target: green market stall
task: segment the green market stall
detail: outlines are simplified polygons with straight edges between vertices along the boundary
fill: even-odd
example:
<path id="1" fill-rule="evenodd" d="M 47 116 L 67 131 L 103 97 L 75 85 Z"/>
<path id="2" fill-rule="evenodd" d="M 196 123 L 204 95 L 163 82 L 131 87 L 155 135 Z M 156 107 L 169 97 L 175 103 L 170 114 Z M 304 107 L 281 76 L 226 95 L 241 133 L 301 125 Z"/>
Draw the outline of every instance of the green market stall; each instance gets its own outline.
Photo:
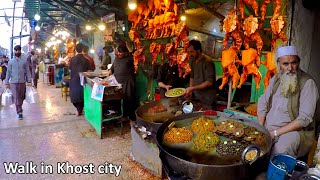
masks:
<path id="1" fill-rule="evenodd" d="M 93 79 L 88 77 L 82 73 L 84 77 L 83 85 L 84 91 L 84 103 L 85 117 L 86 119 L 96 131 L 99 137 L 102 138 L 103 134 L 103 123 L 106 122 L 119 119 L 124 116 L 123 115 L 123 98 L 122 89 L 117 89 L 113 87 L 104 87 L 103 96 L 103 97 L 102 101 L 92 98 L 92 93 L 94 84 L 94 80 Z M 120 101 L 120 107 L 118 110 L 118 112 L 112 115 L 106 115 L 107 105 L 114 102 L 115 101 Z"/>

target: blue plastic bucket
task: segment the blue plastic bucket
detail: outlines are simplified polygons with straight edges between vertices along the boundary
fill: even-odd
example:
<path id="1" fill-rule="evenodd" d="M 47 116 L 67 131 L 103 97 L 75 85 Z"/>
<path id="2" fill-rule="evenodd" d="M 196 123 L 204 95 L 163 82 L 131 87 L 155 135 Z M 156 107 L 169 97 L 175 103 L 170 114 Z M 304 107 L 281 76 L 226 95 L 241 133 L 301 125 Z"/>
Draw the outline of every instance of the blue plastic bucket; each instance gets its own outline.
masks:
<path id="1" fill-rule="evenodd" d="M 289 155 L 285 154 L 277 154 L 270 160 L 268 168 L 266 175 L 267 176 L 267 180 L 285 180 L 288 178 L 287 174 L 292 174 L 295 167 L 296 163 L 297 162 L 295 158 Z"/>

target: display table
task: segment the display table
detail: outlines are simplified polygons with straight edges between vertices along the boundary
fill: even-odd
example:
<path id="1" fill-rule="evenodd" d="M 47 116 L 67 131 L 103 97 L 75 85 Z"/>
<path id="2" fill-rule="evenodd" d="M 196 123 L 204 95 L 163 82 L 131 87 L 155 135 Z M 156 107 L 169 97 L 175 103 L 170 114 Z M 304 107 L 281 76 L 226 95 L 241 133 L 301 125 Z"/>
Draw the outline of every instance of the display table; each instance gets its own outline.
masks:
<path id="1" fill-rule="evenodd" d="M 104 91 L 103 100 L 102 102 L 98 100 L 91 98 L 92 89 L 93 89 L 94 82 L 91 78 L 85 77 L 84 80 L 84 86 L 83 84 L 84 92 L 84 112 L 86 120 L 87 120 L 96 131 L 99 137 L 102 138 L 102 134 L 103 122 L 105 122 L 119 119 L 123 117 L 123 97 L 122 89 L 121 89 L 117 91 L 112 90 L 112 93 L 110 93 L 110 88 L 109 87 L 105 87 Z M 112 103 L 110 102 L 114 100 L 120 101 L 120 109 L 118 114 L 114 114 L 106 117 L 106 113 L 107 109 L 105 108 L 107 104 Z"/>
<path id="2" fill-rule="evenodd" d="M 237 108 L 233 107 L 230 109 L 224 109 L 224 111 L 223 112 L 228 114 L 235 115 L 241 118 L 249 119 L 255 121 L 257 121 L 257 116 L 254 116 L 245 112 L 237 110 Z"/>

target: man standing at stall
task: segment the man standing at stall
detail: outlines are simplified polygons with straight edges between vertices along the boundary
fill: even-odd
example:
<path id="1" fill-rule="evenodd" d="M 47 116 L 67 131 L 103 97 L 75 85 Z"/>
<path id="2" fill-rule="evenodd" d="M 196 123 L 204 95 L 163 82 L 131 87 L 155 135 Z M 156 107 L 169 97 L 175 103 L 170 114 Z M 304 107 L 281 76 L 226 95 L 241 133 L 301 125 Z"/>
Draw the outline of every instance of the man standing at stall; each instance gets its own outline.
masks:
<path id="1" fill-rule="evenodd" d="M 187 50 L 189 55 L 191 59 L 191 67 L 190 86 L 186 90 L 186 97 L 190 97 L 193 92 L 195 98 L 204 104 L 205 108 L 212 109 L 216 109 L 216 91 L 215 87 L 216 81 L 215 66 L 213 60 L 209 57 L 202 53 L 201 43 L 197 40 L 191 40 Z"/>
<path id="2" fill-rule="evenodd" d="M 95 68 L 95 66 L 94 59 L 88 55 L 89 47 L 88 46 L 84 46 L 83 53 L 84 57 L 87 58 L 90 64 L 90 69 L 91 71 L 95 71 L 96 66 Z"/>
<path id="3" fill-rule="evenodd" d="M 82 54 L 84 46 L 84 45 L 80 43 L 75 46 L 77 55 L 71 58 L 69 68 L 71 72 L 70 73 L 70 97 L 71 101 L 76 108 L 78 113 L 78 116 L 82 115 L 83 110 L 84 106 L 83 87 L 81 85 L 79 72 L 86 72 L 90 70 L 90 65 L 89 61 L 85 58 L 83 54 Z"/>
<path id="4" fill-rule="evenodd" d="M 31 76 L 29 67 L 29 63 L 27 61 L 27 57 L 21 53 L 21 46 L 17 44 L 14 48 L 14 57 L 9 61 L 8 66 L 5 82 L 6 84 L 6 88 L 10 88 L 11 92 L 12 90 L 13 98 L 16 107 L 16 111 L 18 115 L 18 119 L 22 121 L 23 117 L 22 111 L 23 113 L 22 105 L 25 98 L 26 89 L 26 85 L 31 87 Z"/>
<path id="5" fill-rule="evenodd" d="M 101 64 L 101 70 L 107 70 L 108 68 L 108 64 L 111 64 L 112 63 L 111 59 L 112 60 L 110 55 L 108 53 L 112 52 L 112 47 L 110 46 L 105 46 L 103 49 L 105 53 L 104 54 Z"/>
<path id="6" fill-rule="evenodd" d="M 258 105 L 258 117 L 259 123 L 265 126 L 269 131 L 271 136 L 276 143 L 273 148 L 272 154 L 285 153 L 296 157 L 300 157 L 306 155 L 310 149 L 314 139 L 315 123 L 313 119 L 316 107 L 316 104 L 319 97 L 318 90 L 315 82 L 312 77 L 299 68 L 300 60 L 296 48 L 293 46 L 287 46 L 281 47 L 277 50 L 276 59 L 281 71 L 270 80 L 270 84 L 263 95 L 259 98 Z"/>
<path id="7" fill-rule="evenodd" d="M 135 100 L 135 79 L 134 68 L 133 59 L 126 45 L 120 45 L 117 49 L 118 53 L 118 57 L 116 57 L 114 63 L 113 63 L 111 68 L 111 72 L 115 77 L 118 82 L 118 83 L 122 84 L 122 88 L 124 96 L 124 117 L 128 116 L 131 120 L 135 120 L 135 111 L 136 107 Z"/>
<path id="8" fill-rule="evenodd" d="M 168 61 L 161 66 L 158 71 L 157 82 L 158 80 L 158 85 L 161 89 L 160 90 L 161 98 L 165 98 L 165 92 L 172 88 L 178 88 L 185 87 L 188 78 L 180 78 L 179 76 L 178 65 Z"/>

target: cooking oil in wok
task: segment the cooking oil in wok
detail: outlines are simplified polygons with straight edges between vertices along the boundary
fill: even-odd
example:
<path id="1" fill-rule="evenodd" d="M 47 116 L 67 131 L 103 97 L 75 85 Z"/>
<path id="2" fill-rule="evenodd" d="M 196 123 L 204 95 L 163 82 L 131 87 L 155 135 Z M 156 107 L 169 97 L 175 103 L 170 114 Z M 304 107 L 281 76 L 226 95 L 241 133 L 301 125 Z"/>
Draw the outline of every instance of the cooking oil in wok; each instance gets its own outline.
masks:
<path id="1" fill-rule="evenodd" d="M 141 115 L 141 118 L 146 121 L 156 123 L 162 123 L 166 121 L 170 118 L 174 117 L 174 114 L 167 112 L 161 112 L 163 113 L 150 114 L 146 113 Z"/>

